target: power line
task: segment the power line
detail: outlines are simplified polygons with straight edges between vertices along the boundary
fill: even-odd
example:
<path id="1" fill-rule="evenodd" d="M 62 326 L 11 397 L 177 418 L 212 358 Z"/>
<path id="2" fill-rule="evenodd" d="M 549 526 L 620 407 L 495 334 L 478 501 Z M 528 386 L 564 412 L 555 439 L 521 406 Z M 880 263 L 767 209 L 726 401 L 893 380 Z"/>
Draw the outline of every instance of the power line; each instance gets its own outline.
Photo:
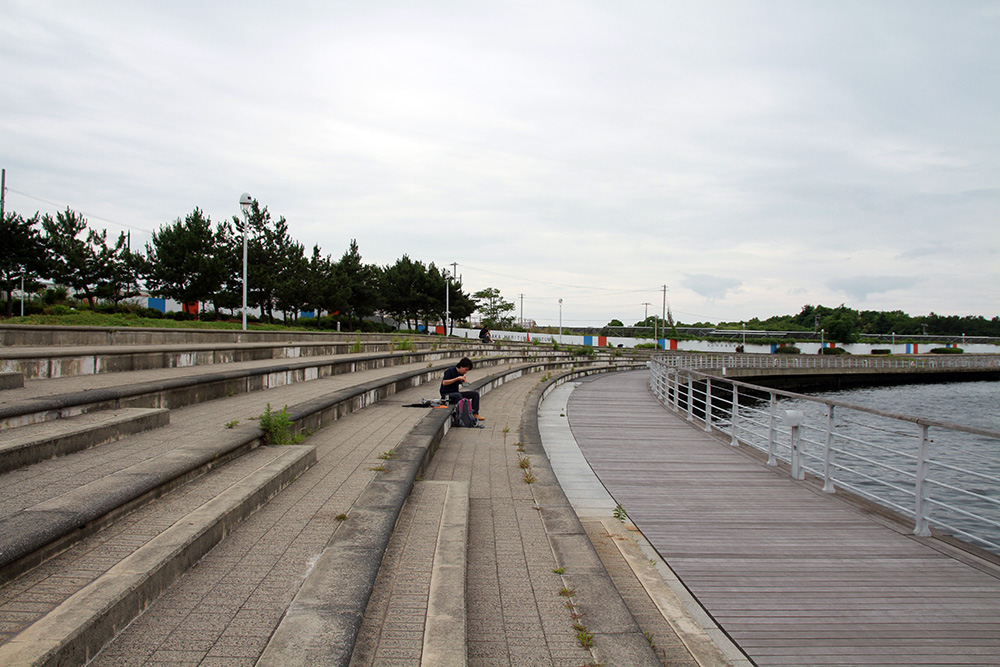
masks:
<path id="1" fill-rule="evenodd" d="M 59 209 L 68 208 L 77 212 L 89 219 L 97 220 L 119 226 L 124 228 L 147 233 L 152 234 L 152 231 L 147 229 L 105 218 L 95 215 L 61 204 L 8 187 L 6 190 L 30 199 L 51 205 Z"/>
<path id="2" fill-rule="evenodd" d="M 608 292 L 612 294 L 621 294 L 654 291 L 660 290 L 658 286 L 652 288 L 638 289 L 628 289 L 624 290 L 620 289 L 599 287 L 590 285 L 586 286 L 564 284 L 528 278 L 521 276 L 513 276 L 482 268 L 464 264 L 462 265 L 473 270 L 506 278 L 514 280 L 522 280 L 551 286 L 585 290 L 591 290 Z"/>

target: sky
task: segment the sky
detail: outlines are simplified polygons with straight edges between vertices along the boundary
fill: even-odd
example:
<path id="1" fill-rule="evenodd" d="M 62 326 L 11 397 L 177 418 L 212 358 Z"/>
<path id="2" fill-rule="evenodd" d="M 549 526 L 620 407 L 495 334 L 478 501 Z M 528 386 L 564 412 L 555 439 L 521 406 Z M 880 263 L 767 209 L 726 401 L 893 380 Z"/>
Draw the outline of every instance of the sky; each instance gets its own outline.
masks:
<path id="1" fill-rule="evenodd" d="M 548 0 L 196 1 L 6 0 L 0 32 L 0 166 L 6 169 L 6 210 L 28 215 L 74 209 L 112 237 L 129 230 L 133 247 L 146 245 L 152 231 L 199 208 L 217 222 L 238 214 L 243 191 L 286 220 L 293 238 L 338 259 L 356 238 L 365 263 L 389 265 L 404 255 L 440 267 L 456 265 L 467 292 L 496 287 L 522 317 L 547 325 L 600 326 L 617 317 L 628 325 L 666 308 L 681 322 L 733 322 L 799 312 L 804 305 L 993 317 L 1000 314 L 1000 2 L 969 0 L 698 0 Z"/>

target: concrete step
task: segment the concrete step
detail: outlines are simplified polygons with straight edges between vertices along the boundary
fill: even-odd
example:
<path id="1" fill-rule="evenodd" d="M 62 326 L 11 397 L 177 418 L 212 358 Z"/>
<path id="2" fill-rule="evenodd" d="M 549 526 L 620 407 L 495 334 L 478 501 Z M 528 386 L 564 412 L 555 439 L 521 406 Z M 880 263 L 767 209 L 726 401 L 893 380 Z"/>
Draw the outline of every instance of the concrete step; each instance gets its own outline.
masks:
<path id="1" fill-rule="evenodd" d="M 264 442 L 264 434 L 255 422 L 238 425 L 217 433 L 211 438 L 182 443 L 158 456 L 151 457 L 63 493 L 0 518 L 0 581 L 8 581 L 42 562 L 80 539 L 101 529 L 123 514 L 256 447 Z M 342 416 L 370 405 L 402 389 L 431 382 L 439 377 L 445 366 L 413 369 L 350 386 L 288 408 L 295 432 L 320 428 Z"/>
<path id="2" fill-rule="evenodd" d="M 423 351 L 434 349 L 460 349 L 473 355 L 487 349 L 493 353 L 511 348 L 488 348 L 455 339 L 444 343 L 427 341 L 409 342 L 404 348 L 399 340 L 379 340 L 312 343 L 291 341 L 260 343 L 203 344 L 141 346 L 39 347 L 0 348 L 0 371 L 21 373 L 28 380 L 46 379 L 147 370 L 229 364 L 251 361 L 324 357 L 351 354 L 399 353 L 406 350 Z M 518 350 L 524 346 L 511 346 Z"/>
<path id="3" fill-rule="evenodd" d="M 370 598 L 381 563 L 401 510 L 419 470 L 431 456 L 450 424 L 449 410 L 430 410 L 397 447 L 385 473 L 372 481 L 363 491 L 352 508 L 348 518 L 332 537 L 301 586 L 257 663 L 258 667 L 302 667 L 318 665 L 347 667 L 350 662 L 359 628 Z"/>
<path id="4" fill-rule="evenodd" d="M 19 388 L 24 386 L 24 372 L 6 371 L 2 371 L 0 374 L 0 390 Z"/>
<path id="5" fill-rule="evenodd" d="M 82 346 L 165 345 L 256 343 L 297 341 L 306 342 L 347 342 L 400 339 L 405 337 L 416 343 L 422 341 L 441 342 L 442 336 L 430 336 L 409 332 L 392 335 L 378 333 L 338 332 L 334 331 L 207 329 L 152 327 L 119 327 L 23 325 L 0 324 L 0 346 L 60 346 L 65 347 Z"/>
<path id="6" fill-rule="evenodd" d="M 116 440 L 132 434 L 161 427 L 169 423 L 169 410 L 157 408 L 124 408 L 78 415 L 69 418 L 29 425 L 3 431 L 3 439 L 0 443 L 0 473 Z"/>
<path id="7" fill-rule="evenodd" d="M 389 544 L 361 625 L 351 661 L 351 667 L 375 667 L 402 653 L 419 658 L 421 666 L 460 667 L 466 664 L 467 613 L 465 588 L 469 510 L 469 490 L 467 482 L 449 481 L 418 481 L 414 486 L 404 506 Z M 413 630 L 418 627 L 423 629 L 422 634 Z"/>
<path id="8" fill-rule="evenodd" d="M 242 476 L 209 500 L 183 516 L 87 583 L 0 645 L 0 663 L 6 667 L 34 667 L 40 665 L 84 665 L 118 632 L 127 625 L 152 601 L 246 517 L 292 481 L 315 462 L 315 448 L 308 446 L 291 446 L 279 448 L 263 448 L 257 454 L 265 460 L 246 475 Z"/>
<path id="9" fill-rule="evenodd" d="M 39 557 L 32 551 L 13 563 L 23 573 L 0 590 L 0 602 L 24 593 L 23 608 L 38 609 L 37 592 L 29 585 L 45 575 L 63 581 L 76 579 L 63 559 L 79 552 L 96 552 L 102 562 L 105 535 L 119 535 L 124 543 L 106 548 L 130 558 L 130 521 L 214 480 L 270 448 L 257 448 L 221 466 L 217 432 L 209 442 L 181 447 L 124 474 L 112 475 L 58 499 L 45 502 L 9 518 L 0 528 L 0 539 L 15 533 L 27 539 L 49 538 L 47 556 Z M 350 605 L 337 608 L 320 599 L 326 621 L 331 619 L 330 612 L 348 625 L 335 626 L 344 641 L 336 640 L 349 660 L 358 624 L 366 606 L 383 549 L 412 483 L 448 427 L 448 410 L 427 411 L 396 449 L 389 473 L 376 474 L 351 510 L 351 519 L 343 524 L 323 556 L 338 558 L 352 576 L 312 588 L 318 594 L 331 591 L 351 594 Z M 327 423 L 407 388 L 435 382 L 440 378 L 440 367 L 409 370 L 351 386 L 289 408 L 299 427 L 313 419 L 312 425 Z M 77 648 L 52 648 L 60 657 L 49 663 L 37 654 L 51 630 L 69 622 L 61 611 L 48 629 L 23 628 L 17 636 L 6 640 L 12 646 L 9 663 L 5 654 L 0 654 L 0 664 L 81 664 L 93 655 L 92 647 L 105 640 L 75 640 L 65 645 Z M 511 378 L 570 365 L 570 360 L 556 362 L 538 361 L 519 366 L 511 365 L 472 385 L 484 393 Z M 142 502 L 152 500 L 161 493 L 159 480 L 172 475 L 179 483 L 190 480 L 189 464 L 201 458 L 211 473 L 177 487 L 174 492 L 125 515 Z M 230 450 L 240 449 L 261 437 L 256 425 L 248 424 L 223 432 L 223 439 L 232 438 Z M 105 621 L 96 621 L 94 636 L 103 637 L 118 631 L 124 621 L 110 629 Z M 162 526 L 176 524 L 178 517 L 135 529 L 143 535 Z M 97 589 L 113 585 L 114 578 L 95 584 Z M 310 641 L 325 642 L 331 635 L 314 636 Z M 65 549 L 69 549 L 44 563 L 44 558 Z M 82 517 L 82 509 L 92 512 L 95 518 Z M 23 650 L 34 656 L 21 663 Z M 41 564 L 28 571 L 32 557 Z M 67 546 L 85 537 L 79 548 Z M 0 556 L 6 557 L 7 548 L 0 548 Z M 24 613 L 14 606 L 14 617 Z M 83 605 L 90 609 L 96 604 L 88 601 Z M 80 565 L 86 573 L 93 566 Z M 93 633 L 81 631 L 79 636 Z"/>
<path id="10" fill-rule="evenodd" d="M 92 376 L 84 389 L 64 393 L 24 396 L 29 392 L 15 390 L 0 402 L 0 430 L 56 419 L 83 413 L 122 407 L 159 407 L 174 408 L 244 393 L 356 371 L 400 365 L 427 363 L 431 369 L 436 363 L 467 354 L 468 350 L 438 350 L 421 352 L 385 353 L 344 357 L 326 357 L 297 362 L 266 362 L 249 367 L 218 371 L 213 369 L 166 370 L 107 378 Z M 517 363 L 538 359 L 567 359 L 566 355 L 548 353 L 544 358 L 535 353 L 523 356 L 501 355 L 476 360 L 476 364 L 489 366 L 501 363 Z M 72 386 L 81 387 L 80 381 L 74 381 Z M 442 364 L 439 371 L 451 364 Z M 59 379 L 46 382 L 60 383 Z"/>

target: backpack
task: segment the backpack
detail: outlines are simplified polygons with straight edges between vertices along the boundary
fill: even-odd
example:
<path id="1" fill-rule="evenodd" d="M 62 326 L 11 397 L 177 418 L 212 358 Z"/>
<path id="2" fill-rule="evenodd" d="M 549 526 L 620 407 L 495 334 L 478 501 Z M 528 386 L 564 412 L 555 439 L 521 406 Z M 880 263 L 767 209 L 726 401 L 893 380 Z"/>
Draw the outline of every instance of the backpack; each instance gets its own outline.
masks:
<path id="1" fill-rule="evenodd" d="M 479 427 L 478 420 L 475 416 L 472 410 L 472 400 L 467 398 L 461 398 L 458 402 L 452 414 L 452 427 Z"/>

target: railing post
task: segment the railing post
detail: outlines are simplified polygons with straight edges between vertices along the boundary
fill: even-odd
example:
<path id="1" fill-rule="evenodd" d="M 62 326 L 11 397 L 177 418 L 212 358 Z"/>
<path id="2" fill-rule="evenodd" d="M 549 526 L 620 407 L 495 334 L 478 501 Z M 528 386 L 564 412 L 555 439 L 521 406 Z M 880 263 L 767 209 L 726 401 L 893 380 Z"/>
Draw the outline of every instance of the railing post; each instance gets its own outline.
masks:
<path id="1" fill-rule="evenodd" d="M 834 417 L 835 406 L 831 405 L 827 405 L 827 426 L 824 453 L 824 481 L 823 492 L 830 493 L 835 493 L 836 490 L 833 479 L 833 439 Z"/>
<path id="2" fill-rule="evenodd" d="M 732 435 L 731 446 L 738 447 L 739 443 L 737 432 L 739 421 L 739 400 L 738 385 L 734 382 L 732 385 L 732 406 L 731 425 Z"/>
<path id="3" fill-rule="evenodd" d="M 712 390 L 711 377 L 706 375 L 705 404 L 705 432 L 711 432 L 712 428 Z"/>
<path id="4" fill-rule="evenodd" d="M 927 425 L 921 425 L 921 434 L 918 455 L 915 494 L 915 514 L 916 522 L 914 532 L 917 536 L 926 537 L 930 536 L 929 519 L 927 515 L 926 480 L 928 472 L 927 451 L 929 442 Z"/>
<path id="5" fill-rule="evenodd" d="M 793 410 L 786 410 L 785 415 L 785 421 L 791 428 L 791 453 L 790 457 L 791 467 L 791 478 L 801 480 L 805 477 L 801 462 L 800 441 L 800 435 L 799 430 L 803 421 L 804 417 L 802 412 Z"/>
<path id="6" fill-rule="evenodd" d="M 777 399 L 775 393 L 770 393 L 769 418 L 768 441 L 768 458 L 767 465 L 772 467 L 777 466 L 776 453 L 776 413 Z"/>
<path id="7" fill-rule="evenodd" d="M 688 412 L 687 421 L 693 421 L 694 419 L 693 405 L 694 401 L 693 380 L 693 374 L 688 374 L 687 393 Z"/>
<path id="8" fill-rule="evenodd" d="M 671 376 L 668 376 L 668 385 L 672 391 L 672 408 L 675 414 L 678 410 L 679 403 L 678 398 L 679 375 L 675 369 Z M 672 376 L 672 382 L 670 381 Z"/>

